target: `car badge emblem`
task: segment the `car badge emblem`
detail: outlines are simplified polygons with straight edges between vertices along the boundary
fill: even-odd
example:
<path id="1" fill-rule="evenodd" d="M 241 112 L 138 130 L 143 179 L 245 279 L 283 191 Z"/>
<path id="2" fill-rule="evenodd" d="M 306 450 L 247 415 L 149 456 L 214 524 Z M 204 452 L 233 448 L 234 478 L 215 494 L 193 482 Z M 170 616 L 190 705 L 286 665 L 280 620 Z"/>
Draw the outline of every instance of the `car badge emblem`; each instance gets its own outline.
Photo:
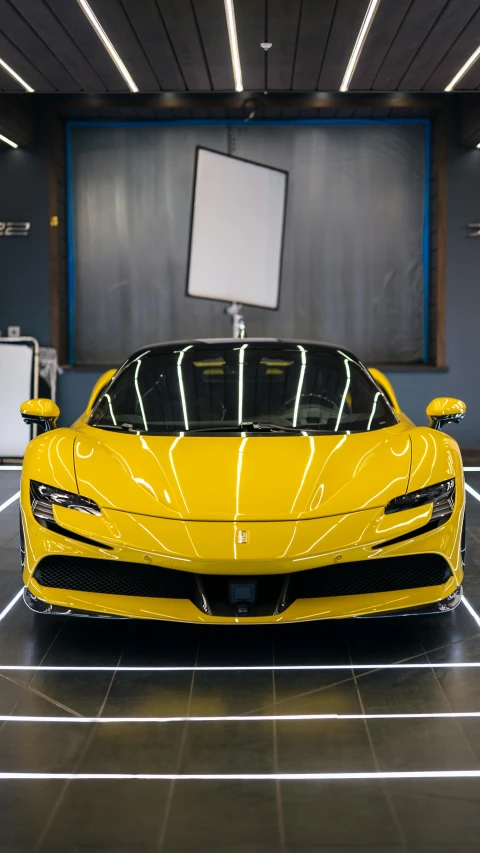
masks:
<path id="1" fill-rule="evenodd" d="M 247 530 L 238 530 L 237 535 L 237 543 L 240 544 L 244 544 L 248 543 L 249 539 L 249 534 Z"/>

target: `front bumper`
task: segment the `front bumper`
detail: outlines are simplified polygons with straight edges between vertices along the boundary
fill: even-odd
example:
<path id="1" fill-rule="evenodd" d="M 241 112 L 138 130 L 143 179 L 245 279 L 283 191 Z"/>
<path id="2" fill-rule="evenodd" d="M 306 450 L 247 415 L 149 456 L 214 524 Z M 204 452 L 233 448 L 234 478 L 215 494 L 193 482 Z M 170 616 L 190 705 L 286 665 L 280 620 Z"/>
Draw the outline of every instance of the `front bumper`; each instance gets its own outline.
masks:
<path id="1" fill-rule="evenodd" d="M 382 510 L 367 510 L 343 516 L 292 522 L 258 522 L 247 524 L 250 533 L 248 544 L 237 544 L 238 524 L 225 522 L 187 522 L 139 516 L 114 510 L 102 511 L 102 517 L 89 516 L 63 508 L 55 508 L 55 520 L 65 530 L 98 542 L 98 546 L 79 541 L 46 529 L 36 522 L 31 513 L 29 501 L 23 500 L 21 507 L 25 538 L 24 582 L 26 587 L 25 597 L 27 605 L 38 612 L 94 614 L 105 617 L 153 619 L 202 624 L 275 624 L 410 612 L 438 612 L 459 601 L 458 589 L 462 583 L 461 536 L 463 506 L 457 508 L 447 523 L 435 530 L 415 536 L 415 529 L 425 525 L 425 509 L 402 513 L 402 518 L 383 515 Z M 55 556 L 109 560 L 109 565 L 134 563 L 209 576 L 293 575 L 308 570 L 329 567 L 340 574 L 345 563 L 372 560 L 372 565 L 386 557 L 411 557 L 436 554 L 446 559 L 452 575 L 442 584 L 382 592 L 302 598 L 298 597 L 281 612 L 258 616 L 214 615 L 203 611 L 189 599 L 110 594 L 43 585 L 33 576 L 43 558 Z M 412 538 L 390 545 L 380 546 L 408 527 L 412 528 Z"/>
<path id="2" fill-rule="evenodd" d="M 46 615 L 71 616 L 87 618 L 122 619 L 127 619 L 131 617 L 114 613 L 83 609 L 54 604 L 35 597 L 26 586 L 23 591 L 23 599 L 28 608 L 38 614 Z M 380 618 L 410 616 L 422 616 L 450 612 L 456 608 L 461 602 L 463 594 L 463 588 L 461 584 L 447 598 L 427 604 L 414 607 L 410 609 L 389 610 L 360 614 L 352 618 Z M 241 618 L 222 620 L 222 625 L 226 622 L 231 625 L 233 621 L 238 624 L 258 624 L 259 619 L 254 620 Z M 270 620 L 264 620 L 266 624 L 270 624 Z M 324 616 L 319 618 L 329 618 Z"/>

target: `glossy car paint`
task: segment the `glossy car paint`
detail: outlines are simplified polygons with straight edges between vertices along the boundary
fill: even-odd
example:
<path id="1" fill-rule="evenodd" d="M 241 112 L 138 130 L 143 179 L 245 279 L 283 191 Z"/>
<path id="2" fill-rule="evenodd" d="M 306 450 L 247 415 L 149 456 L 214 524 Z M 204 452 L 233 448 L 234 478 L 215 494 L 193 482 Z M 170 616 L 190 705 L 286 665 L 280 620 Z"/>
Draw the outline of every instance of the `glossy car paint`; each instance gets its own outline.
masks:
<path id="1" fill-rule="evenodd" d="M 99 379 L 83 416 L 70 428 L 56 429 L 37 438 L 27 447 L 22 474 L 21 511 L 25 536 L 24 583 L 36 597 L 52 604 L 107 614 L 203 623 L 275 623 L 376 614 L 420 606 L 447 598 L 462 581 L 461 536 L 465 500 L 461 456 L 455 440 L 445 433 L 425 427 L 417 427 L 398 409 L 398 425 L 370 432 L 339 435 L 145 436 L 99 430 L 85 423 L 94 401 L 113 375 L 112 370 Z M 322 566 L 340 567 L 342 562 L 435 552 L 446 557 L 454 574 L 444 586 L 318 599 L 297 599 L 281 614 L 263 617 L 208 616 L 188 600 L 160 599 L 90 593 L 42 587 L 31 577 L 39 561 L 50 553 L 134 562 L 208 574 L 281 574 Z M 55 505 L 54 518 L 61 527 L 99 542 L 99 548 L 47 530 L 33 518 L 30 503 L 30 479 L 93 498 L 103 510 L 98 517 Z M 382 547 L 383 543 L 424 526 L 431 517 L 432 505 L 386 515 L 383 509 L 392 498 L 453 477 L 456 481 L 455 504 L 451 519 L 435 530 Z M 238 544 L 238 531 L 247 529 L 249 534 L 246 544 Z M 374 380 L 382 387 L 385 377 L 378 370 Z"/>

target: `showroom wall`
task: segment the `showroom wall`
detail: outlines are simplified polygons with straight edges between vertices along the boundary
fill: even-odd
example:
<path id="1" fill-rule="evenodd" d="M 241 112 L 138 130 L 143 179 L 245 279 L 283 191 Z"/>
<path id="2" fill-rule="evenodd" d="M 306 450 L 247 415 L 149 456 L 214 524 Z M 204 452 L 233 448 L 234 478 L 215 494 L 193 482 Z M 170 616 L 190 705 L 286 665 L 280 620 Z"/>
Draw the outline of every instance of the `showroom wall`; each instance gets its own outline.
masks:
<path id="1" fill-rule="evenodd" d="M 446 360 L 449 372 L 437 372 L 427 368 L 389 373 L 403 409 L 418 423 L 425 423 L 425 406 L 433 396 L 448 395 L 463 397 L 469 410 L 465 421 L 451 430 L 464 448 L 480 448 L 480 401 L 477 388 L 478 330 L 478 317 L 480 313 L 480 290 L 479 283 L 480 239 L 469 239 L 467 224 L 480 219 L 480 151 L 461 149 L 451 144 L 449 151 L 447 175 L 447 305 Z M 23 242 L 0 247 L 0 328 L 5 331 L 8 324 L 20 324 L 24 333 L 36 335 L 42 344 L 49 343 L 48 193 L 46 160 L 42 148 L 32 150 L 7 151 L 0 153 L 0 218 L 29 219 L 32 223 L 32 235 Z M 69 423 L 80 413 L 92 387 L 101 370 L 68 369 L 59 377 L 58 401 L 62 411 L 62 423 Z"/>
<path id="2" fill-rule="evenodd" d="M 8 325 L 20 325 L 23 334 L 36 336 L 42 346 L 50 343 L 49 292 L 49 232 L 46 152 L 41 146 L 34 149 L 3 150 L 0 154 L 0 221 L 29 221 L 31 225 L 28 237 L 0 237 L 0 331 L 6 336 Z"/>

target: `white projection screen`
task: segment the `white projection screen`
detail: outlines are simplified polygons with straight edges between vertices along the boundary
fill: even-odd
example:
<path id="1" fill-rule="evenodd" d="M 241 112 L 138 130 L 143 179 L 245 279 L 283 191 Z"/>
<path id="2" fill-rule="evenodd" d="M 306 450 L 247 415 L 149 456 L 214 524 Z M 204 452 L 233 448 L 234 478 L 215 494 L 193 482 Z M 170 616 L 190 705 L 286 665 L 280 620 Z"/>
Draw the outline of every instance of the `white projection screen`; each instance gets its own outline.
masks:
<path id="1" fill-rule="evenodd" d="M 187 294 L 190 296 L 273 309 L 278 308 L 288 172 L 199 147 L 197 153 L 187 284 Z"/>

